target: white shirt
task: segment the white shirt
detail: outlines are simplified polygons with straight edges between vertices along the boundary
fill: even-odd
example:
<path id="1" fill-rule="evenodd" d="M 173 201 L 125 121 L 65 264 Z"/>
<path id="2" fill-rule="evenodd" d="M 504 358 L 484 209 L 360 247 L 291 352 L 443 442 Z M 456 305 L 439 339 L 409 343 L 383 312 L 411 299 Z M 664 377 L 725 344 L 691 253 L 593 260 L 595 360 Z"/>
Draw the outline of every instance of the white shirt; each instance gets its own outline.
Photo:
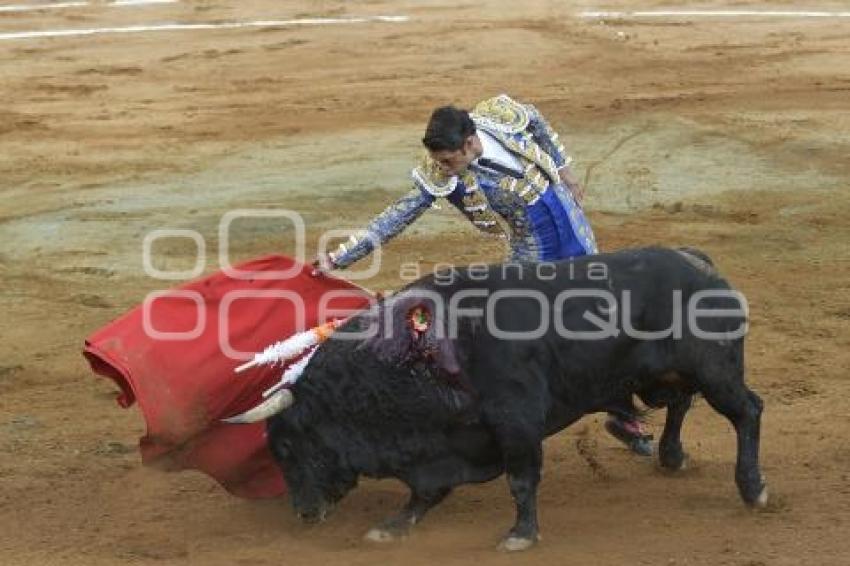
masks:
<path id="1" fill-rule="evenodd" d="M 491 160 L 513 170 L 522 175 L 524 169 L 520 160 L 517 156 L 505 148 L 494 136 L 479 128 L 476 132 L 481 143 L 483 150 L 481 157 Z"/>

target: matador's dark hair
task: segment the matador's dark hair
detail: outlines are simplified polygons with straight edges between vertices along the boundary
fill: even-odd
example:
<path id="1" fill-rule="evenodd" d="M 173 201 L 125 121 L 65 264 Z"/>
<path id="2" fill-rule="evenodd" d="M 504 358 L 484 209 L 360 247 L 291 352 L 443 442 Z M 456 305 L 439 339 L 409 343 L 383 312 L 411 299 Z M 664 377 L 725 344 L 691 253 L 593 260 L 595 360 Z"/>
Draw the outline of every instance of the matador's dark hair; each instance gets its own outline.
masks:
<path id="1" fill-rule="evenodd" d="M 425 135 L 422 140 L 426 148 L 432 151 L 455 151 L 461 148 L 468 137 L 476 132 L 475 125 L 467 111 L 453 106 L 444 106 L 434 110 L 428 123 Z"/>

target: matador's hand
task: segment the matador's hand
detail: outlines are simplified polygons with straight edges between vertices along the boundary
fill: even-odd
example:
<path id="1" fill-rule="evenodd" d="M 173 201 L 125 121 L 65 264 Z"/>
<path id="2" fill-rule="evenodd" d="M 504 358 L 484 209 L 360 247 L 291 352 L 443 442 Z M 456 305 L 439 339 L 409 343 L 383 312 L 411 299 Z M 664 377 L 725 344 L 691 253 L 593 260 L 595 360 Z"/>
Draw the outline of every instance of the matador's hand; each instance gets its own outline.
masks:
<path id="1" fill-rule="evenodd" d="M 568 166 L 565 166 L 558 170 L 561 181 L 570 191 L 575 199 L 581 205 L 585 195 L 585 189 L 581 184 Z"/>
<path id="2" fill-rule="evenodd" d="M 312 275 L 316 276 L 320 274 L 331 272 L 335 267 L 328 253 L 319 253 L 313 261 L 312 263 L 313 269 Z"/>

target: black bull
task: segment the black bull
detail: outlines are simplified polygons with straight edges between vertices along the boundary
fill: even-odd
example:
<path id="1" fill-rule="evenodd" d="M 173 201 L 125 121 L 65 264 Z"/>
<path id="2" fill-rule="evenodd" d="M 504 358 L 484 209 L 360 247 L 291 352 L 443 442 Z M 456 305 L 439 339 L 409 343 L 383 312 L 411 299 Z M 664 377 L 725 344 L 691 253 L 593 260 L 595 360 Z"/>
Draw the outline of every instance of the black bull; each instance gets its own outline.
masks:
<path id="1" fill-rule="evenodd" d="M 694 394 L 701 393 L 712 407 L 731 421 L 737 433 L 736 482 L 742 499 L 749 505 L 763 506 L 768 498 L 758 461 L 762 400 L 744 384 L 744 339 L 747 309 L 704 254 L 652 247 L 547 264 L 530 264 L 466 268 L 424 277 L 370 311 L 353 317 L 316 354 L 293 390 L 296 403 L 268 421 L 268 441 L 289 486 L 294 507 L 305 521 L 323 519 L 330 507 L 356 485 L 359 476 L 398 478 L 410 488 L 412 497 L 400 513 L 370 531 L 368 538 L 385 541 L 403 535 L 458 484 L 490 481 L 505 472 L 516 507 L 516 521 L 501 544 L 507 550 L 525 549 L 538 539 L 536 496 L 542 466 L 542 441 L 590 412 L 624 410 L 635 393 L 649 406 L 668 408 L 658 452 L 662 467 L 681 469 L 686 458 L 680 439 L 681 426 Z M 373 338 L 361 338 L 371 326 Z M 594 336 L 576 336 L 577 332 L 599 333 Z"/>

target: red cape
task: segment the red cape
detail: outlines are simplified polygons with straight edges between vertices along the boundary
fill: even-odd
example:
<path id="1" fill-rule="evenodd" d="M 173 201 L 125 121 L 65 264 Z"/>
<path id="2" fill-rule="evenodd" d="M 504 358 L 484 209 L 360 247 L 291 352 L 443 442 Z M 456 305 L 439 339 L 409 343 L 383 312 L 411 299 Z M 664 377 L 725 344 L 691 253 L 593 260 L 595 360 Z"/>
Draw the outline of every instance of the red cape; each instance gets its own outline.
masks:
<path id="1" fill-rule="evenodd" d="M 186 284 L 149 303 L 146 332 L 145 304 L 135 308 L 86 339 L 84 354 L 95 373 L 114 380 L 122 391 L 116 400 L 125 409 L 137 401 L 147 425 L 147 434 L 139 440 L 143 462 L 172 470 L 197 469 L 213 477 L 234 495 L 250 498 L 274 497 L 285 492 L 285 483 L 265 444 L 265 424 L 237 425 L 223 424 L 219 420 L 242 412 L 261 402 L 261 392 L 281 378 L 282 368 L 260 367 L 235 375 L 233 369 L 245 361 L 227 355 L 222 341 L 238 352 L 254 353 L 293 334 L 328 321 L 319 319 L 319 300 L 328 291 L 346 291 L 346 296 L 332 299 L 329 306 L 352 313 L 369 305 L 370 294 L 348 282 L 324 275 L 313 276 L 310 268 L 284 256 L 267 256 L 235 266 L 241 273 L 250 272 L 257 276 L 237 279 L 223 272 Z M 296 275 L 285 278 L 263 278 L 291 269 Z M 302 298 L 304 310 L 299 317 L 292 296 Z M 276 297 L 248 298 L 244 295 L 259 291 Z M 160 333 L 182 333 L 166 337 Z M 343 316 L 337 313 L 324 319 Z"/>

